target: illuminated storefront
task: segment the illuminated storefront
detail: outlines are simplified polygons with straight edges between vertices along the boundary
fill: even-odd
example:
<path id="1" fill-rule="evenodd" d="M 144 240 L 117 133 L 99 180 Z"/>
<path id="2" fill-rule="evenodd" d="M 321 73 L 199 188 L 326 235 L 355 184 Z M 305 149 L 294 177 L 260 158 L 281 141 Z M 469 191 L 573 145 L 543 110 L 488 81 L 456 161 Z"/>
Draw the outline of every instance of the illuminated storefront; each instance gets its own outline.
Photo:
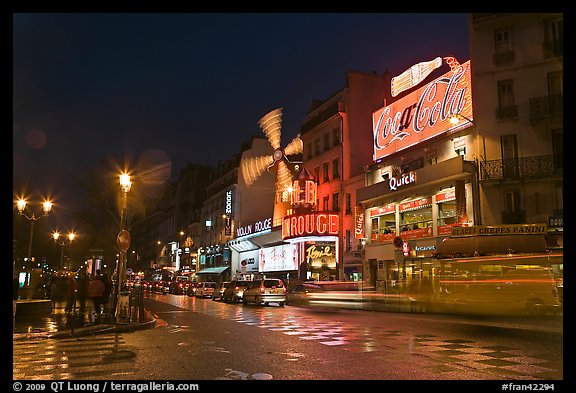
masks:
<path id="1" fill-rule="evenodd" d="M 435 273 L 425 259 L 431 257 L 441 241 L 452 232 L 452 227 L 474 225 L 478 216 L 477 166 L 474 156 L 470 61 L 460 64 L 453 58 L 444 58 L 450 70 L 441 76 L 373 113 L 374 161 L 366 175 L 367 186 L 357 191 L 356 197 L 364 216 L 364 234 L 360 235 L 366 242 L 364 260 L 368 283 L 380 290 L 389 291 L 395 287 L 406 285 L 412 280 L 419 280 Z M 397 237 L 402 242 L 399 253 L 398 245 L 393 243 Z M 467 120 L 463 123 L 453 121 L 455 116 Z M 437 68 L 438 62 L 436 58 L 431 64 Z M 400 90 L 415 88 L 414 84 Z"/>

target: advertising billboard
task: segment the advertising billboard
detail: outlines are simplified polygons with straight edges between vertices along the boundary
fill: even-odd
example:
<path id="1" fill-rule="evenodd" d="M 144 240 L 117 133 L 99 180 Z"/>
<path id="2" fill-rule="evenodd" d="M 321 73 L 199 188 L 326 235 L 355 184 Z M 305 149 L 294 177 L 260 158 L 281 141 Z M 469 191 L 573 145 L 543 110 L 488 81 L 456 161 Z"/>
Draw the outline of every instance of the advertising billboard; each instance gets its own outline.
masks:
<path id="1" fill-rule="evenodd" d="M 470 120 L 465 126 L 471 126 L 472 116 L 471 78 L 470 61 L 460 64 L 453 58 L 446 58 L 451 70 L 428 84 L 401 98 L 389 105 L 375 111 L 372 116 L 373 125 L 374 151 L 373 157 L 374 161 L 410 147 L 454 129 L 465 128 L 461 125 L 455 125 L 450 122 L 451 117 L 459 115 Z"/>

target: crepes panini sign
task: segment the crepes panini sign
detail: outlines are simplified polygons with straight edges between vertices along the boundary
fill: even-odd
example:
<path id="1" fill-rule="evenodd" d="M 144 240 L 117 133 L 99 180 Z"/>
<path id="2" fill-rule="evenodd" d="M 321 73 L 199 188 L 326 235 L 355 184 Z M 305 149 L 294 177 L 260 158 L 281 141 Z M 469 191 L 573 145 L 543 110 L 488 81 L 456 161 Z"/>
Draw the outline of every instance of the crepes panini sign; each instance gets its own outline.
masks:
<path id="1" fill-rule="evenodd" d="M 430 83 L 386 106 L 374 112 L 372 116 L 373 126 L 374 148 L 373 160 L 376 161 L 391 154 L 408 148 L 453 129 L 459 129 L 473 125 L 468 121 L 463 125 L 455 125 L 450 122 L 451 117 L 459 115 L 463 118 L 473 120 L 472 112 L 471 79 L 470 60 L 460 65 L 455 58 L 444 58 L 451 67 L 450 71 Z"/>

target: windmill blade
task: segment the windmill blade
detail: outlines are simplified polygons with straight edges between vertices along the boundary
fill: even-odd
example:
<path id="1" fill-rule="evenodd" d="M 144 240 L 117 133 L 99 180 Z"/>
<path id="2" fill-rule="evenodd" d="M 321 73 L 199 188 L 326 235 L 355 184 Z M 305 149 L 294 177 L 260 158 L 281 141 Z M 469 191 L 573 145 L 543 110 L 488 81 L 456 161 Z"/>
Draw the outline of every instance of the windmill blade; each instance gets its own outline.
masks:
<path id="1" fill-rule="evenodd" d="M 290 171 L 286 163 L 282 160 L 278 161 L 277 174 L 277 179 L 276 183 L 277 191 L 283 191 L 287 189 L 291 185 L 292 181 L 292 176 Z"/>
<path id="2" fill-rule="evenodd" d="M 299 154 L 303 152 L 303 142 L 300 137 L 301 136 L 297 136 L 288 144 L 284 150 L 285 155 L 288 155 Z"/>
<path id="3" fill-rule="evenodd" d="M 282 108 L 279 108 L 270 112 L 261 118 L 258 123 L 262 129 L 274 150 L 280 148 L 281 138 L 281 130 L 282 112 Z"/>
<path id="4" fill-rule="evenodd" d="M 273 162 L 272 156 L 259 156 L 257 157 L 246 157 L 242 159 L 242 172 L 245 182 L 249 187 Z"/>

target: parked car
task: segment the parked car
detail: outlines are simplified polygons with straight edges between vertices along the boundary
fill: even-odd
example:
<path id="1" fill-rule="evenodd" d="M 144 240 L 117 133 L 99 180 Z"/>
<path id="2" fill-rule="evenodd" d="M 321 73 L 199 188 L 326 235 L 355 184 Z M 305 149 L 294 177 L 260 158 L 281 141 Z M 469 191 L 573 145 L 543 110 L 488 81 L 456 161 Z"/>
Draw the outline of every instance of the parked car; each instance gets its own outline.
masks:
<path id="1" fill-rule="evenodd" d="M 178 276 L 170 282 L 169 291 L 169 293 L 180 295 L 188 294 L 187 293 L 190 282 L 188 277 L 186 276 Z"/>
<path id="2" fill-rule="evenodd" d="M 212 297 L 216 288 L 218 284 L 215 282 L 200 282 L 196 288 L 195 295 L 197 297 Z"/>
<path id="3" fill-rule="evenodd" d="M 155 280 L 150 282 L 149 290 L 152 292 L 166 294 L 164 293 L 168 293 L 169 287 L 169 283 L 165 281 L 159 280 Z"/>
<path id="4" fill-rule="evenodd" d="M 278 303 L 280 307 L 285 305 L 286 299 L 286 287 L 281 279 L 261 279 L 252 281 L 244 291 L 242 301 L 245 305 L 252 302 L 258 305 L 262 304 L 267 305 L 270 303 Z"/>
<path id="5" fill-rule="evenodd" d="M 215 301 L 222 301 L 223 299 L 223 295 L 227 285 L 231 282 L 228 281 L 221 281 L 214 290 L 214 292 L 212 296 L 212 300 Z"/>
<path id="6" fill-rule="evenodd" d="M 187 295 L 190 296 L 196 296 L 196 291 L 198 287 L 199 283 L 194 281 L 192 282 L 190 282 L 187 289 Z"/>
<path id="7" fill-rule="evenodd" d="M 248 287 L 248 286 L 251 281 L 239 280 L 232 280 L 226 288 L 223 294 L 223 301 L 227 303 L 233 303 L 242 301 L 244 289 Z"/>

